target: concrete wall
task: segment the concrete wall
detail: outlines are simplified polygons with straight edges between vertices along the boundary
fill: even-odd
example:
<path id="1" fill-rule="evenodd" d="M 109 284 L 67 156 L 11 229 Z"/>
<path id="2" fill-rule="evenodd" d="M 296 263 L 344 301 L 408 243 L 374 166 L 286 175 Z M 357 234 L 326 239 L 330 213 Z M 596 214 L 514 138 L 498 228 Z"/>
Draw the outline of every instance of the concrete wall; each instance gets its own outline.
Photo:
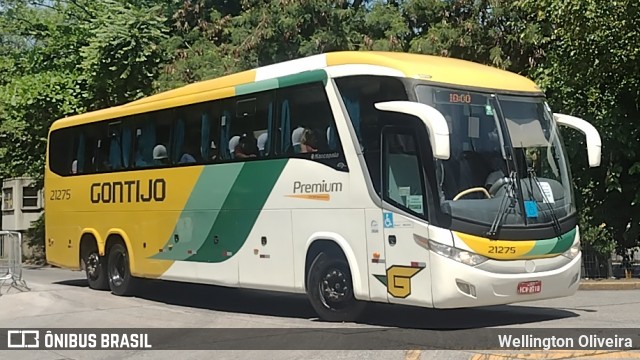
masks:
<path id="1" fill-rule="evenodd" d="M 30 228 L 31 222 L 38 219 L 43 210 L 43 195 L 41 190 L 34 194 L 30 194 L 29 189 L 25 189 L 34 184 L 30 178 L 16 178 L 3 180 L 2 193 L 2 230 L 25 231 Z"/>

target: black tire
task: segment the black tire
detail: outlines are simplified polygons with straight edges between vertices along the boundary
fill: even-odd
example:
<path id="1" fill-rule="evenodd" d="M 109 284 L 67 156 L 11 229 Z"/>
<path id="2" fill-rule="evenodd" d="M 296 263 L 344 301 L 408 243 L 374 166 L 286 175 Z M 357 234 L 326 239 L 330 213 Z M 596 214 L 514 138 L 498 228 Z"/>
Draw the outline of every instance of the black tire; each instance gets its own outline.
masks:
<path id="1" fill-rule="evenodd" d="M 366 302 L 356 300 L 354 296 L 352 278 L 349 266 L 346 260 L 341 256 L 333 256 L 324 252 L 320 252 L 311 264 L 308 275 L 307 284 L 307 294 L 314 309 L 322 320 L 333 322 L 345 322 L 357 320 L 362 314 L 366 306 Z"/>
<path id="2" fill-rule="evenodd" d="M 100 256 L 96 247 L 92 246 L 83 250 L 82 261 L 89 287 L 96 290 L 110 290 L 106 264 L 107 262 L 106 257 Z"/>
<path id="3" fill-rule="evenodd" d="M 128 296 L 134 293 L 134 287 L 135 280 L 130 273 L 128 252 L 125 246 L 120 243 L 116 243 L 110 248 L 108 256 L 108 262 L 107 266 L 108 270 L 108 280 L 110 289 L 113 294 L 121 296 Z"/>

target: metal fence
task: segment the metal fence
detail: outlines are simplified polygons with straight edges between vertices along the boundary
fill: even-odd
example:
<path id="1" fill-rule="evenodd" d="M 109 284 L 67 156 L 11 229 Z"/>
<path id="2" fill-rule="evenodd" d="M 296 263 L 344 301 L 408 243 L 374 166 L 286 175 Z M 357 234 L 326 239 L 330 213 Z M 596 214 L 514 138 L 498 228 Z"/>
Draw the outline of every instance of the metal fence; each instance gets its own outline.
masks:
<path id="1" fill-rule="evenodd" d="M 5 286 L 8 286 L 7 292 L 8 291 L 13 288 L 24 291 L 29 289 L 26 283 L 22 278 L 22 234 L 18 232 L 6 231 L 0 231 L 0 296 Z"/>
<path id="2" fill-rule="evenodd" d="M 583 245 L 582 252 L 583 259 L 582 270 L 582 277 L 587 279 L 620 278 L 631 277 L 636 278 L 640 277 L 640 249 L 636 248 L 627 249 L 625 255 L 615 254 L 617 253 L 607 254 L 601 254 L 589 247 Z"/>

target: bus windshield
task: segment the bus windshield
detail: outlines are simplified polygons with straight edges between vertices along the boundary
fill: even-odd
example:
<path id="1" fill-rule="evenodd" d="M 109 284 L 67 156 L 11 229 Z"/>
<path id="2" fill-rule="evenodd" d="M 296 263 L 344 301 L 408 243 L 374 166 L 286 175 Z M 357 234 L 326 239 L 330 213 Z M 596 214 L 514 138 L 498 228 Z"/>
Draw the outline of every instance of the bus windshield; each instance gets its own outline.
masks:
<path id="1" fill-rule="evenodd" d="M 542 97 L 515 96 L 454 90 L 421 85 L 417 87 L 418 100 L 433 106 L 443 114 L 449 126 L 451 151 L 449 160 L 435 160 L 437 178 L 443 210 L 459 220 L 485 224 L 495 228 L 504 225 L 511 226 L 554 223 L 554 227 L 559 226 L 557 221 L 575 212 L 568 163 L 561 138 L 550 110 Z"/>

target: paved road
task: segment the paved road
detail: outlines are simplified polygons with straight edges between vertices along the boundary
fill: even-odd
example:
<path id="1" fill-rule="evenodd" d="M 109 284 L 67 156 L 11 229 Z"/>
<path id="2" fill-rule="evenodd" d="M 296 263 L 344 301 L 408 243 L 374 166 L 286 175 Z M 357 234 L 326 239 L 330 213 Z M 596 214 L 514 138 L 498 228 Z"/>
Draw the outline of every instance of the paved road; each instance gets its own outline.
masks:
<path id="1" fill-rule="evenodd" d="M 606 291 L 580 291 L 574 297 L 503 306 L 458 310 L 438 310 L 376 304 L 370 307 L 364 320 L 356 324 L 330 324 L 317 321 L 314 312 L 304 296 L 282 294 L 167 282 L 145 282 L 143 295 L 128 298 L 114 296 L 107 292 L 95 291 L 88 289 L 82 273 L 50 268 L 26 270 L 24 276 L 32 290 L 21 293 L 14 290 L 0 297 L 0 328 L 15 327 L 85 327 L 89 328 L 130 327 L 161 327 L 287 328 L 354 327 L 368 329 L 381 327 L 441 330 L 444 337 L 448 330 L 494 327 L 539 328 L 567 328 L 627 327 L 640 328 L 640 290 Z M 463 359 L 488 360 L 509 358 L 479 351 L 410 351 L 297 351 L 232 351 L 216 352 L 215 358 L 340 359 Z M 147 359 L 175 359 L 179 353 L 180 360 L 210 358 L 213 354 L 200 351 L 44 351 L 35 352 L 17 351 L 0 354 L 0 359 L 119 359 L 124 358 Z M 640 353 L 609 352 L 587 358 L 640 358 Z M 571 358 L 572 353 L 546 353 L 532 354 L 527 358 Z"/>

